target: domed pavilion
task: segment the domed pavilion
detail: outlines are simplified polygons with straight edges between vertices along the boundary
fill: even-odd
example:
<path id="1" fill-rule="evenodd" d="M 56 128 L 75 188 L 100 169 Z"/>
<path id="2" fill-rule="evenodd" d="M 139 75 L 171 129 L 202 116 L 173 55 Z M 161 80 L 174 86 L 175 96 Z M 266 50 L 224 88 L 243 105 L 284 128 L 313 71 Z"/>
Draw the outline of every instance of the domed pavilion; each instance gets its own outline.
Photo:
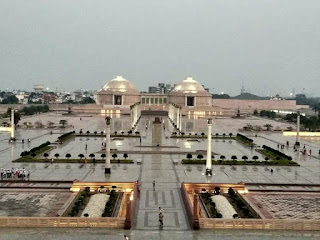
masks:
<path id="1" fill-rule="evenodd" d="M 201 106 L 212 106 L 212 98 L 210 93 L 206 91 L 202 85 L 191 77 L 188 77 L 188 78 L 184 80 L 180 83 L 175 86 L 173 90 L 169 93 L 169 102 L 174 103 L 180 106 L 190 107 Z"/>
<path id="2" fill-rule="evenodd" d="M 118 106 L 122 105 L 129 106 L 137 102 L 139 102 L 141 97 L 139 92 L 134 86 L 131 82 L 121 76 L 117 76 L 117 77 L 108 82 L 106 85 L 104 85 L 102 89 L 98 91 L 97 98 L 97 104 L 102 105 L 113 105 Z"/>

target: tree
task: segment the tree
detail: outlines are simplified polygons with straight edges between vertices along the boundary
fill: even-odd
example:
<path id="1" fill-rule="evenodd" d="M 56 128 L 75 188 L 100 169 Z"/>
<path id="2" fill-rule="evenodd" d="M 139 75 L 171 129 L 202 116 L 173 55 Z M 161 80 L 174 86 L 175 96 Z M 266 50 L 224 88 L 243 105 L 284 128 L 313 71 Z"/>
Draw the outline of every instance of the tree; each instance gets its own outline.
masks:
<path id="1" fill-rule="evenodd" d="M 268 161 L 269 159 L 269 157 L 265 157 L 265 161 Z"/>
<path id="2" fill-rule="evenodd" d="M 245 161 L 249 159 L 248 158 L 247 156 L 243 156 L 242 159 L 243 160 Z"/>
<path id="3" fill-rule="evenodd" d="M 188 153 L 186 157 L 190 160 L 192 158 L 192 154 L 190 153 Z"/>
<path id="4" fill-rule="evenodd" d="M 66 157 L 68 160 L 71 156 L 71 154 L 69 153 L 68 154 L 67 152 Z"/>
<path id="5" fill-rule="evenodd" d="M 125 161 L 128 156 L 128 154 L 126 153 L 124 153 L 123 156 L 125 159 Z"/>
<path id="6" fill-rule="evenodd" d="M 259 157 L 257 156 L 253 156 L 252 160 L 253 159 L 255 161 L 259 159 Z"/>
<path id="7" fill-rule="evenodd" d="M 84 98 L 78 103 L 83 104 L 88 104 L 95 103 L 94 99 L 93 99 L 90 97 L 86 97 Z"/>
<path id="8" fill-rule="evenodd" d="M 259 112 L 256 110 L 254 110 L 253 115 L 257 116 L 258 114 L 259 116 Z"/>
<path id="9" fill-rule="evenodd" d="M 106 154 L 104 153 L 103 154 L 102 152 L 101 157 L 103 160 L 106 156 Z"/>
<path id="10" fill-rule="evenodd" d="M 51 128 L 53 127 L 54 123 L 50 121 L 48 121 L 47 124 L 48 127 Z"/>
<path id="11" fill-rule="evenodd" d="M 226 135 L 225 133 L 222 134 L 224 138 Z"/>
<path id="12" fill-rule="evenodd" d="M 59 121 L 59 124 L 61 124 L 63 128 L 64 128 L 67 123 L 67 122 L 68 121 L 63 119 Z"/>
<path id="13" fill-rule="evenodd" d="M 41 122 L 40 120 L 35 122 L 36 128 L 42 128 L 43 126 L 42 120 Z"/>
<path id="14" fill-rule="evenodd" d="M 266 124 L 263 126 L 267 128 L 267 131 L 270 131 L 273 126 L 270 124 Z"/>
<path id="15" fill-rule="evenodd" d="M 203 138 L 205 135 L 205 133 L 202 132 L 201 135 Z"/>
<path id="16" fill-rule="evenodd" d="M 223 161 L 226 157 L 223 155 L 220 156 L 221 161 Z"/>
<path id="17" fill-rule="evenodd" d="M 237 156 L 233 155 L 232 157 L 231 155 L 231 159 L 234 161 L 237 160 Z"/>
<path id="18" fill-rule="evenodd" d="M 215 187 L 214 192 L 215 195 L 219 195 L 220 193 L 220 187 Z"/>
<path id="19" fill-rule="evenodd" d="M 19 99 L 14 95 L 11 95 L 7 96 L 7 97 L 3 99 L 1 103 L 4 104 L 17 104 L 19 103 Z"/>
<path id="20" fill-rule="evenodd" d="M 80 159 L 80 160 L 85 156 L 83 154 L 79 154 L 78 156 Z"/>
<path id="21" fill-rule="evenodd" d="M 97 135 L 97 131 L 94 131 L 94 135 Z"/>
<path id="22" fill-rule="evenodd" d="M 203 155 L 202 154 L 198 154 L 200 155 L 197 155 L 197 157 L 199 160 L 203 159 Z"/>
<path id="23" fill-rule="evenodd" d="M 229 133 L 229 137 L 231 138 L 233 134 L 231 133 Z"/>
<path id="24" fill-rule="evenodd" d="M 95 154 L 91 153 L 90 152 L 89 156 L 91 159 L 95 157 Z"/>
<path id="25" fill-rule="evenodd" d="M 44 153 L 43 156 L 46 158 L 48 158 L 49 154 L 48 153 Z"/>
<path id="26" fill-rule="evenodd" d="M 36 153 L 32 152 L 31 155 L 34 159 L 36 157 Z"/>
<path id="27" fill-rule="evenodd" d="M 60 157 L 59 153 L 54 154 L 54 158 L 55 156 L 58 160 L 59 155 Z"/>
<path id="28" fill-rule="evenodd" d="M 117 159 L 117 154 L 115 153 L 113 155 L 112 153 L 112 157 L 114 158 L 114 161 L 116 157 Z"/>

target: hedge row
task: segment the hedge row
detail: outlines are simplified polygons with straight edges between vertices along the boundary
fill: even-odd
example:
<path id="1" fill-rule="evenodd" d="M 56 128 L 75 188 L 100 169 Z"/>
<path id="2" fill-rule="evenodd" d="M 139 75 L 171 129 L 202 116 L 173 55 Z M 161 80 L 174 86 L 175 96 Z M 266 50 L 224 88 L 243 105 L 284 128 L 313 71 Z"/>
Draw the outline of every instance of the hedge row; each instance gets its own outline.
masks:
<path id="1" fill-rule="evenodd" d="M 21 157 L 26 156 L 33 154 L 35 154 L 40 151 L 44 148 L 50 145 L 50 143 L 48 140 L 47 142 L 40 145 L 31 149 L 30 151 L 25 151 L 20 154 Z"/>
<path id="2" fill-rule="evenodd" d="M 72 132 L 66 133 L 58 137 L 58 140 L 63 141 L 71 135 L 75 133 L 75 131 L 70 131 Z"/>
<path id="3" fill-rule="evenodd" d="M 253 143 L 253 140 L 243 135 L 238 133 L 237 136 L 239 138 L 247 142 Z"/>
<path id="4" fill-rule="evenodd" d="M 102 215 L 102 217 L 112 217 L 113 210 L 115 206 L 117 199 L 118 194 L 117 194 L 115 190 L 111 190 L 110 195 L 109 201 L 106 203 L 104 211 Z"/>
<path id="5" fill-rule="evenodd" d="M 231 188 L 228 189 L 228 194 L 233 203 L 237 206 L 238 210 L 241 211 L 241 212 L 245 218 L 255 218 L 254 213 L 252 213 L 248 207 L 246 202 L 236 194 L 236 192 Z"/>
<path id="6" fill-rule="evenodd" d="M 280 160 L 280 158 L 284 158 L 290 161 L 292 160 L 292 157 L 285 154 L 277 150 L 272 148 L 265 145 L 263 145 L 262 148 L 267 151 L 272 153 L 272 154 L 276 156 L 276 160 Z"/>
<path id="7" fill-rule="evenodd" d="M 80 211 L 83 207 L 84 208 L 87 198 L 90 196 L 90 187 L 86 187 L 85 190 L 82 191 L 80 196 L 76 202 L 74 204 L 71 210 L 68 214 L 68 215 L 72 217 L 77 216 Z"/>

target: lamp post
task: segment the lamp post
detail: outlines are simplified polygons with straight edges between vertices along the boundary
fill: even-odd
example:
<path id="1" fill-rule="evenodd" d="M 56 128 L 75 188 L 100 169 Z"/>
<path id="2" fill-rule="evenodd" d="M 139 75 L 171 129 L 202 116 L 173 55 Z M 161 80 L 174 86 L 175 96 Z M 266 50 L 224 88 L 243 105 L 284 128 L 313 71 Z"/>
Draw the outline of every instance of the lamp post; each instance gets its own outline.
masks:
<path id="1" fill-rule="evenodd" d="M 15 111 L 13 107 L 11 110 L 11 132 L 10 130 L 11 135 L 10 139 L 11 141 L 15 141 L 15 130 L 14 115 Z"/>
<path id="2" fill-rule="evenodd" d="M 111 141 L 110 136 L 110 127 L 111 119 L 109 116 L 105 118 L 106 122 L 106 153 L 105 170 L 105 174 L 110 174 L 111 172 L 110 153 L 110 145 Z"/>
<path id="3" fill-rule="evenodd" d="M 297 115 L 298 113 L 297 118 L 297 130 L 296 141 L 295 145 L 298 146 L 300 146 L 299 134 L 300 130 L 300 113 L 298 110 Z"/>
<path id="4" fill-rule="evenodd" d="M 208 129 L 207 143 L 208 142 L 207 148 L 207 152 L 206 167 L 206 175 L 211 176 L 212 176 L 212 158 L 211 156 L 212 152 L 211 148 L 212 134 L 212 120 L 210 117 L 207 121 Z"/>

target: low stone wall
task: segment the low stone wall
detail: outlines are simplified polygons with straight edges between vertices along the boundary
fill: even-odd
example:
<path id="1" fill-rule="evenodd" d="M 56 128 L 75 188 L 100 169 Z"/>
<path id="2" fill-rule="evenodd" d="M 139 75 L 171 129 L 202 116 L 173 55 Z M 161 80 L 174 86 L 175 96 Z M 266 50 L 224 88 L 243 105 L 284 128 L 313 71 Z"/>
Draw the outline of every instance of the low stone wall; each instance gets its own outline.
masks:
<path id="1" fill-rule="evenodd" d="M 59 228 L 63 227 L 76 228 L 80 227 L 87 228 L 124 228 L 125 218 L 96 218 L 74 217 L 0 217 L 0 227 L 8 228 L 9 227 L 18 228 L 33 227 L 31 228 L 37 227 L 52 228 L 50 227 Z"/>
<path id="2" fill-rule="evenodd" d="M 222 220 L 224 219 L 206 218 L 200 218 L 199 220 L 201 229 L 242 229 L 265 230 L 293 230 L 298 231 L 302 230 L 313 231 L 320 231 L 320 220 L 288 220 L 272 219 L 268 220 L 264 219 L 230 219 Z"/>

